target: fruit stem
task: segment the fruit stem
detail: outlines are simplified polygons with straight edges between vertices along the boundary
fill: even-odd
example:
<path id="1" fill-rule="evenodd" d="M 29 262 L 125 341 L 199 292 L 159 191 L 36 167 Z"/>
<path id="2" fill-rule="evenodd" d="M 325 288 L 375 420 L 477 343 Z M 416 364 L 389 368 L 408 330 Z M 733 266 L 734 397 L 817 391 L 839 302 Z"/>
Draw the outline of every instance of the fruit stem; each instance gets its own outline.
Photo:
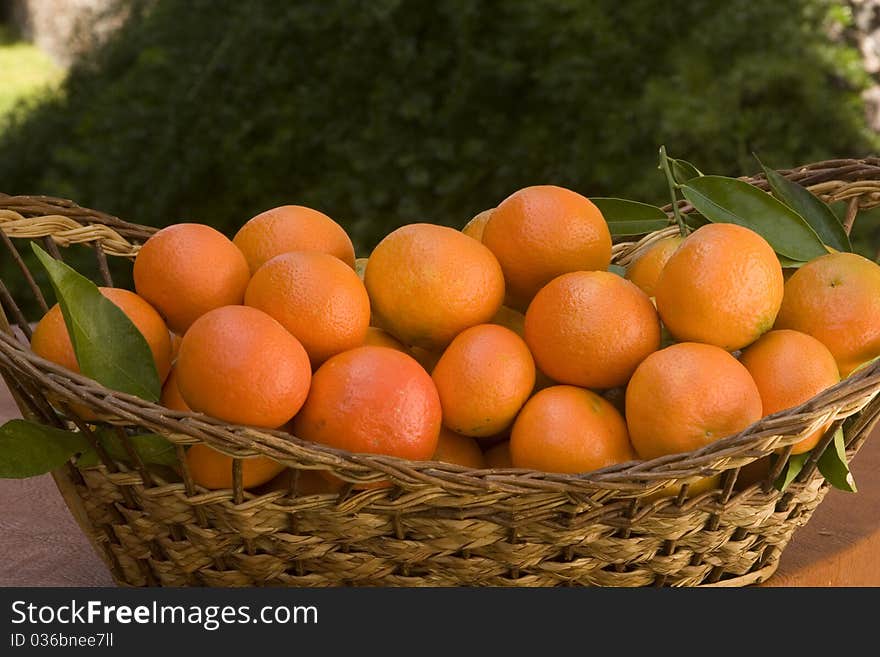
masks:
<path id="1" fill-rule="evenodd" d="M 678 199 L 675 190 L 677 186 L 674 180 L 668 160 L 665 145 L 660 145 L 660 168 L 664 171 L 667 181 L 674 216 L 679 228 L 680 233 L 683 238 L 687 237 L 688 233 L 686 225 L 678 206 Z"/>

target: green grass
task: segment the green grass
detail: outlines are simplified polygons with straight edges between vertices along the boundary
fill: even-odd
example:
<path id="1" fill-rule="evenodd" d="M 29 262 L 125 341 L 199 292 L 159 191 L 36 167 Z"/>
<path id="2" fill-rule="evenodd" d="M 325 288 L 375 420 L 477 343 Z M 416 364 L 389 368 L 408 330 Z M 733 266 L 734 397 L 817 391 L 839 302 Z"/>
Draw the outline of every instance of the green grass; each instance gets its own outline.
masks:
<path id="1" fill-rule="evenodd" d="M 50 57 L 31 44 L 16 39 L 6 27 L 0 25 L 0 127 L 4 123 L 7 116 L 18 102 L 37 96 L 58 83 L 63 75 L 63 71 L 54 63 Z"/>

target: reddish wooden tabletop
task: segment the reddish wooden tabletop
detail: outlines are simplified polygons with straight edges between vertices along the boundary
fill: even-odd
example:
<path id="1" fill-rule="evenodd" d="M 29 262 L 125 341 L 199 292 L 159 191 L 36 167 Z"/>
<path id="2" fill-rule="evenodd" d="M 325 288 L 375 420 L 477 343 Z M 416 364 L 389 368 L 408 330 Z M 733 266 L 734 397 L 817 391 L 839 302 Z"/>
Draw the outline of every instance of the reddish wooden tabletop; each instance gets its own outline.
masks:
<path id="1" fill-rule="evenodd" d="M 831 490 L 806 526 L 798 530 L 783 554 L 779 569 L 763 586 L 880 586 L 880 428 L 866 442 L 853 463 L 852 470 L 859 489 L 857 495 Z M 113 586 L 113 580 L 70 515 L 51 477 L 47 475 L 25 480 L 0 480 L 0 555 L 0 586 Z M 20 415 L 4 385 L 0 382 L 0 423 Z"/>

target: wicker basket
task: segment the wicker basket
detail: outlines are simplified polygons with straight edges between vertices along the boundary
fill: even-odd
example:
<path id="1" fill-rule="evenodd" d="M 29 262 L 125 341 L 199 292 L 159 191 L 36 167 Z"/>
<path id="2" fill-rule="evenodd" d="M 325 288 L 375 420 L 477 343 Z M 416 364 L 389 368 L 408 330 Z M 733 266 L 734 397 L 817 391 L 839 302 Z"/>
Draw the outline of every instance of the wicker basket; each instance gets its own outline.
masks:
<path id="1" fill-rule="evenodd" d="M 453 465 L 347 453 L 315 445 L 280 432 L 225 424 L 201 415 L 176 412 L 105 388 L 36 356 L 5 319 L 31 334 L 17 303 L 0 280 L 0 370 L 26 418 L 88 432 L 93 426 L 69 411 L 74 403 L 111 425 L 164 434 L 175 446 L 180 463 L 180 481 L 139 463 L 134 466 L 103 456 L 102 465 L 80 470 L 70 464 L 52 473 L 68 506 L 119 584 L 132 586 L 367 585 L 395 586 L 442 585 L 538 586 L 573 585 L 645 586 L 744 585 L 760 582 L 772 574 L 795 529 L 805 524 L 829 488 L 811 458 L 784 494 L 771 487 L 795 441 L 831 420 L 833 424 L 815 454 L 842 424 L 849 458 L 854 456 L 880 414 L 880 363 L 871 365 L 798 408 L 765 418 L 741 433 L 691 453 L 616 466 L 580 476 L 513 470 L 470 470 Z M 93 247 L 103 284 L 112 284 L 106 255 L 132 259 L 152 230 L 55 198 L 0 195 L 0 236 L 41 307 L 46 303 L 15 247 L 19 239 L 37 238 L 58 258 L 62 247 L 81 243 Z M 848 201 L 850 224 L 859 209 L 880 205 L 880 159 L 827 161 L 783 173 L 827 199 Z M 232 490 L 207 491 L 194 485 L 181 458 L 186 447 L 202 441 L 234 457 Z M 259 494 L 241 489 L 241 457 L 265 454 L 293 468 L 290 489 Z M 297 495 L 295 483 L 301 469 L 327 469 L 351 483 L 390 480 L 393 486 L 363 489 L 349 485 L 337 494 Z M 722 474 L 719 487 L 694 496 L 652 497 L 657 488 L 692 477 Z M 743 486 L 737 482 L 741 468 L 781 448 L 783 455 L 765 481 Z M 624 264 L 670 229 L 614 248 L 614 261 Z"/>

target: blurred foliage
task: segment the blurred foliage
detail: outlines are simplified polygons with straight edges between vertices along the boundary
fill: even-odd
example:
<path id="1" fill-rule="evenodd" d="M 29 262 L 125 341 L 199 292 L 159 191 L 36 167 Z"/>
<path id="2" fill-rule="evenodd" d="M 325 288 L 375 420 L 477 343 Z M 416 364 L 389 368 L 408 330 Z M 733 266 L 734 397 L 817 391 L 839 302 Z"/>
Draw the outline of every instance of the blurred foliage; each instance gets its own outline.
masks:
<path id="1" fill-rule="evenodd" d="M 653 202 L 664 201 L 664 180 L 656 168 L 659 143 L 711 173 L 738 175 L 759 171 L 753 152 L 776 169 L 832 157 L 864 155 L 878 145 L 866 126 L 860 91 L 868 81 L 856 52 L 828 38 L 829 24 L 848 21 L 848 13 L 831 0 L 777 0 L 773 2 L 696 0 L 674 3 L 657 0 L 440 0 L 434 3 L 399 0 L 234 1 L 230 0 L 130 0 L 122 4 L 130 14 L 120 31 L 74 66 L 60 92 L 20 108 L 1 140 L 0 190 L 65 196 L 136 222 L 163 225 L 184 219 L 212 223 L 231 235 L 245 220 L 266 208 L 285 203 L 310 205 L 326 212 L 348 228 L 362 256 L 388 231 L 407 222 L 425 220 L 457 226 L 524 185 L 554 182 L 590 196 L 620 196 Z"/>
<path id="2" fill-rule="evenodd" d="M 10 29 L 0 24 L 0 130 L 6 117 L 17 103 L 39 94 L 49 85 L 54 85 L 60 80 L 62 72 L 49 56 L 33 45 L 19 40 Z"/>

